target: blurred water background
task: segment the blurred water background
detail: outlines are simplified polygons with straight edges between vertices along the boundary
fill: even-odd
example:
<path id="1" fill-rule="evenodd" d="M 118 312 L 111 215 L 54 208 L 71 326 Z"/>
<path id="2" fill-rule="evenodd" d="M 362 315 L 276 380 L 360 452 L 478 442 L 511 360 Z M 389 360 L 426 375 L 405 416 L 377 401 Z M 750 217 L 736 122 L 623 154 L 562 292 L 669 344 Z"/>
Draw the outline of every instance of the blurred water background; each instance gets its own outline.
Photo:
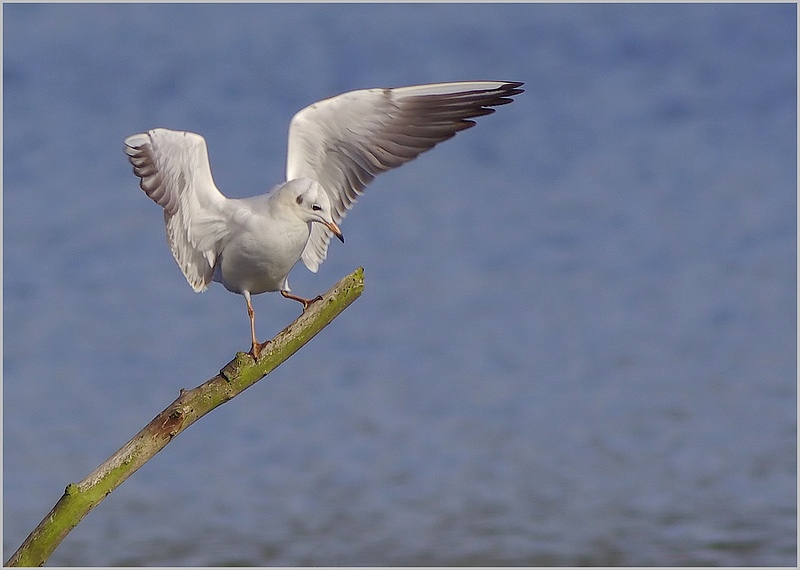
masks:
<path id="1" fill-rule="evenodd" d="M 342 225 L 348 243 L 333 242 L 328 260 L 315 276 L 299 265 L 291 277 L 294 292 L 313 297 L 361 264 L 366 270 L 366 293 L 276 373 L 191 427 L 90 513 L 49 559 L 57 565 L 796 565 L 796 522 L 796 6 L 792 4 L 543 5 L 539 4 L 263 5 L 3 4 L 3 558 L 10 556 L 72 481 L 81 480 L 186 388 L 204 382 L 250 342 L 244 301 L 216 284 L 203 296 L 192 293 L 167 250 L 160 209 L 143 195 L 122 150 L 124 136 L 158 126 L 196 131 L 207 137 L 216 184 L 231 197 L 257 194 L 283 180 L 287 124 L 295 111 L 316 100 L 355 88 L 467 79 L 524 80 L 527 90 L 517 101 L 407 166 L 379 177 Z M 271 336 L 297 316 L 299 305 L 272 294 L 255 297 L 260 337 Z"/>

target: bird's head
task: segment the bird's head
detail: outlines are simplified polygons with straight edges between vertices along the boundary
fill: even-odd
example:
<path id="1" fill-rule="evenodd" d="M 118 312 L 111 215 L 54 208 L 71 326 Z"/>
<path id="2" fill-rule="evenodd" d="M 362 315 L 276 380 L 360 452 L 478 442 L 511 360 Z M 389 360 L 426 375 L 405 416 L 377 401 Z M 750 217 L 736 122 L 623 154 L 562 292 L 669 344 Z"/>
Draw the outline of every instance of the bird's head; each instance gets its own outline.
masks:
<path id="1" fill-rule="evenodd" d="M 307 223 L 320 223 L 333 233 L 338 239 L 344 243 L 344 236 L 333 218 L 333 212 L 329 196 L 325 190 L 316 182 L 305 179 L 289 181 L 284 189 L 288 191 L 288 197 L 291 201 L 291 206 L 300 218 Z"/>

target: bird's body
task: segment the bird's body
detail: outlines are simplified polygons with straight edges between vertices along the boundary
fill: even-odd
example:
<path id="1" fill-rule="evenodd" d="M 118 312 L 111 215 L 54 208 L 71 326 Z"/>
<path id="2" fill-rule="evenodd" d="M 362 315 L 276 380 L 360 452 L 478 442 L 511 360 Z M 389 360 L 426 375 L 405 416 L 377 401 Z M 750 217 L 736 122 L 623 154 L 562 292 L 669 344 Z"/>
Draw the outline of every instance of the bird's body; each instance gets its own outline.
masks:
<path id="1" fill-rule="evenodd" d="M 231 230 L 221 244 L 212 279 L 224 285 L 229 291 L 240 294 L 245 290 L 253 294 L 283 290 L 289 291 L 288 274 L 300 258 L 310 235 L 309 223 L 295 216 L 283 215 L 284 209 L 279 198 L 292 195 L 292 185 L 301 189 L 306 181 L 301 179 L 288 182 L 267 194 L 238 200 L 230 200 L 231 208 L 240 210 L 240 222 Z"/>
<path id="2" fill-rule="evenodd" d="M 159 128 L 125 138 L 126 152 L 146 194 L 163 208 L 168 243 L 178 265 L 195 291 L 203 291 L 214 281 L 245 297 L 251 324 L 251 352 L 256 359 L 263 345 L 257 343 L 251 295 L 275 291 L 306 306 L 312 301 L 290 294 L 288 274 L 300 258 L 313 273 L 326 257 L 331 235 L 344 241 L 338 225 L 368 184 L 378 173 L 400 165 L 475 123 L 468 119 L 494 112 L 491 107 L 512 102 L 511 97 L 522 92 L 520 82 L 476 81 L 353 91 L 315 103 L 298 112 L 291 121 L 287 160 L 287 180 L 266 194 L 244 199 L 227 199 L 213 183 L 205 139 L 198 134 Z"/>

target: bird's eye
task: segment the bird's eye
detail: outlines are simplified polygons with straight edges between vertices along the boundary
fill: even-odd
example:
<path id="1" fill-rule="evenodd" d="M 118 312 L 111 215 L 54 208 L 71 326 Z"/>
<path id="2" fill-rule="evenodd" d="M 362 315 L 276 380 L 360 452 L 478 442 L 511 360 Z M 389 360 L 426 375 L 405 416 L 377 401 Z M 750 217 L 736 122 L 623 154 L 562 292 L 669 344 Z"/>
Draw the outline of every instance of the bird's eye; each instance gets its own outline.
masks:
<path id="1" fill-rule="evenodd" d="M 318 211 L 322 210 L 322 207 L 320 205 L 316 204 L 312 204 L 312 210 L 314 211 Z"/>

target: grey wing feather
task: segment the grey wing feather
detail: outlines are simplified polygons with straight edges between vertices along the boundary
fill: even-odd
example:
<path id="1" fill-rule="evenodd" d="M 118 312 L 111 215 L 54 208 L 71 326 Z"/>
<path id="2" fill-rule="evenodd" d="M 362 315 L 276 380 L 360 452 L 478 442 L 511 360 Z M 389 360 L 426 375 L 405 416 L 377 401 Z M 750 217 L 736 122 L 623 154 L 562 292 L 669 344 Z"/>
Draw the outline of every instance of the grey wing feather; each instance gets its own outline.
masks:
<path id="1" fill-rule="evenodd" d="M 226 199 L 213 183 L 205 138 L 194 133 L 164 129 L 154 129 L 147 132 L 125 138 L 125 151 L 133 167 L 135 175 L 141 178 L 140 186 L 147 195 L 163 208 L 168 244 L 175 259 L 190 285 L 197 292 L 204 291 L 211 283 L 214 265 L 220 248 L 220 242 L 228 230 L 225 215 Z"/>
<path id="2" fill-rule="evenodd" d="M 290 124 L 287 160 L 287 180 L 305 177 L 319 182 L 330 197 L 335 223 L 340 223 L 371 180 L 379 173 L 399 166 L 459 132 L 475 125 L 474 118 L 495 112 L 492 107 L 513 102 L 512 97 L 523 91 L 519 82 L 488 81 L 473 81 L 422 85 L 390 89 L 372 89 L 353 91 L 312 104 L 296 114 Z M 319 224 L 313 224 L 311 235 L 301 257 L 310 271 L 316 271 L 326 257 L 331 232 Z"/>

